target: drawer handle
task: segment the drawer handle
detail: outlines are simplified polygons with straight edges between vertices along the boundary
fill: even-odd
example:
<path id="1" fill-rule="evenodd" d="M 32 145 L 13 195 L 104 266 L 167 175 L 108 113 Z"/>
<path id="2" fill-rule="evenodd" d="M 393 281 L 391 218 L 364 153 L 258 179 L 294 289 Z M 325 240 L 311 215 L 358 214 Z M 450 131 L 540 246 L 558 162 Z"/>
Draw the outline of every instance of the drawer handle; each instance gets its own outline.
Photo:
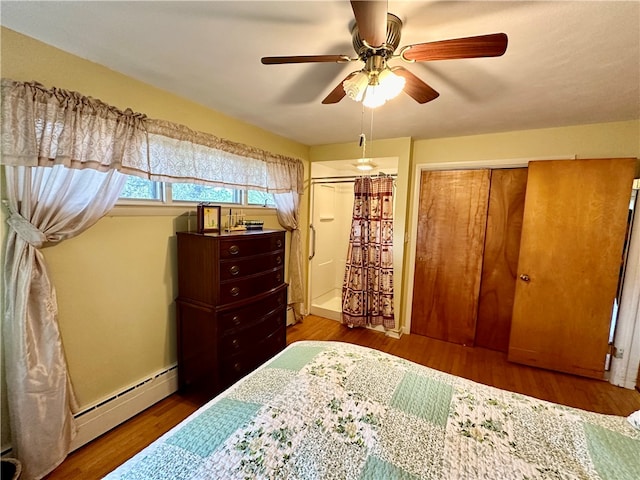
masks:
<path id="1" fill-rule="evenodd" d="M 240 288 L 238 287 L 232 287 L 230 291 L 230 295 L 236 297 L 234 296 L 238 296 L 240 293 Z"/>
<path id="2" fill-rule="evenodd" d="M 276 259 L 276 264 L 279 265 L 282 263 L 282 258 L 279 256 L 277 256 Z"/>
<path id="3" fill-rule="evenodd" d="M 238 265 L 234 265 L 229 268 L 230 275 L 235 276 L 239 274 L 240 272 L 240 268 Z"/>
<path id="4" fill-rule="evenodd" d="M 238 245 L 231 245 L 228 250 L 231 255 L 237 255 L 240 251 L 240 249 Z"/>
<path id="5" fill-rule="evenodd" d="M 233 368 L 236 372 L 240 372 L 242 368 L 242 364 L 240 362 L 236 362 L 235 364 L 234 362 Z"/>
<path id="6" fill-rule="evenodd" d="M 237 339 L 233 339 L 231 343 L 232 347 L 236 349 L 238 349 L 240 346 L 239 341 Z"/>
<path id="7" fill-rule="evenodd" d="M 235 314 L 232 318 L 232 323 L 237 326 L 241 324 L 241 320 L 240 316 L 236 315 Z"/>
<path id="8" fill-rule="evenodd" d="M 276 276 L 276 279 L 278 283 L 281 282 L 282 278 L 282 276 L 279 272 Z"/>
<path id="9" fill-rule="evenodd" d="M 276 245 L 278 248 L 282 247 L 282 241 L 281 239 L 277 239 L 276 244 Z"/>

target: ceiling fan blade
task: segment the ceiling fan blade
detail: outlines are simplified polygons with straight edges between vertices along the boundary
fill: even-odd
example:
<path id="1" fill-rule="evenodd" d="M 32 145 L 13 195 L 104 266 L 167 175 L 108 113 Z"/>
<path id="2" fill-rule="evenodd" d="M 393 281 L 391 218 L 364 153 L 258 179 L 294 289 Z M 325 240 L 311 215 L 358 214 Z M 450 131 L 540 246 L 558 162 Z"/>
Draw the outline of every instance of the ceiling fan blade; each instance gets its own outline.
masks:
<path id="1" fill-rule="evenodd" d="M 508 39 L 507 35 L 503 33 L 498 33 L 486 35 L 416 44 L 403 47 L 400 54 L 405 60 L 412 61 L 426 61 L 439 60 L 502 56 L 505 52 L 507 47 Z"/>
<path id="2" fill-rule="evenodd" d="M 333 104 L 337 103 L 345 97 L 346 95 L 343 85 L 343 82 L 349 79 L 354 76 L 358 72 L 352 72 L 336 86 L 322 102 L 322 104 Z"/>
<path id="3" fill-rule="evenodd" d="M 394 73 L 404 78 L 406 82 L 403 90 L 417 102 L 423 104 L 436 99 L 440 94 L 411 72 L 402 67 L 397 67 L 393 69 Z"/>
<path id="4" fill-rule="evenodd" d="M 261 63 L 266 65 L 275 64 L 304 63 L 324 62 L 345 63 L 353 60 L 347 55 L 311 55 L 307 56 L 287 56 L 265 57 L 261 57 Z"/>
<path id="5" fill-rule="evenodd" d="M 387 38 L 387 19 L 388 1 L 366 1 L 350 0 L 358 28 L 360 38 L 366 42 L 370 47 L 379 47 L 385 43 Z"/>

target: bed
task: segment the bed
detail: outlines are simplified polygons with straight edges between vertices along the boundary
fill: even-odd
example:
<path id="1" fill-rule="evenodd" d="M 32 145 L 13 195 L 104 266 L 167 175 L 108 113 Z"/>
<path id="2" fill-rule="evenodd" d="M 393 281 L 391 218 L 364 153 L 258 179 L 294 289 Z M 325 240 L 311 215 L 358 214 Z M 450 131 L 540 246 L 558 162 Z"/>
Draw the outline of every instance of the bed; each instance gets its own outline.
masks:
<path id="1" fill-rule="evenodd" d="M 597 414 L 555 404 L 468 381 L 370 348 L 340 342 L 301 341 L 289 345 L 285 350 L 202 407 L 190 417 L 108 475 L 107 479 L 378 479 L 640 479 L 640 432 L 624 417 Z"/>

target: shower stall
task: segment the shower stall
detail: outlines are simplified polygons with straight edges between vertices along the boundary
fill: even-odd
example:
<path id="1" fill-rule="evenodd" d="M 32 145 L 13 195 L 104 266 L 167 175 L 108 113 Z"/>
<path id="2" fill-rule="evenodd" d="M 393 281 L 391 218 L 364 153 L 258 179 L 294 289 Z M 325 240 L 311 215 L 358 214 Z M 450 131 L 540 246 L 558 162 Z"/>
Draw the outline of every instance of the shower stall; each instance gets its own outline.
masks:
<path id="1" fill-rule="evenodd" d="M 310 266 L 310 296 L 311 302 L 310 313 L 335 320 L 340 320 L 341 314 L 341 292 L 347 253 L 353 204 L 353 181 L 321 181 L 312 184 L 312 200 Z"/>
<path id="2" fill-rule="evenodd" d="M 309 313 L 339 321 L 342 315 L 342 287 L 345 271 L 353 211 L 355 178 L 360 175 L 354 166 L 355 160 L 347 161 L 314 162 L 311 167 L 309 256 L 308 283 L 310 304 Z M 391 159 L 376 159 L 377 169 L 367 173 L 372 175 L 380 173 L 395 175 L 397 171 L 397 158 Z"/>

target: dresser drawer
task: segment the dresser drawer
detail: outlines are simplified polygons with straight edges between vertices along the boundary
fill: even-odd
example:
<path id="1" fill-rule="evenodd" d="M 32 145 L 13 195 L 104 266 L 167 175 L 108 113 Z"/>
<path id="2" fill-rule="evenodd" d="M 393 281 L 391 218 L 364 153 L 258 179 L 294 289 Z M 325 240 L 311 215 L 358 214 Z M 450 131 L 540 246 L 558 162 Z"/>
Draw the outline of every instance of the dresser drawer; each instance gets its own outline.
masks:
<path id="1" fill-rule="evenodd" d="M 253 325 L 258 319 L 267 315 L 278 308 L 286 306 L 286 288 L 282 287 L 278 292 L 261 299 L 259 301 L 253 302 L 241 308 L 222 313 L 219 316 L 220 325 L 219 329 L 223 334 L 227 334 L 232 330 L 237 330 L 247 328 Z"/>
<path id="2" fill-rule="evenodd" d="M 243 258 L 237 258 L 220 261 L 220 278 L 222 281 L 251 275 L 283 266 L 284 260 L 284 251 L 277 251 L 279 252 Z"/>
<path id="3" fill-rule="evenodd" d="M 231 384 L 250 372 L 284 349 L 286 342 L 285 328 L 283 327 L 257 343 L 250 353 L 234 355 L 222 358 L 221 365 L 221 379 L 225 387 Z"/>
<path id="4" fill-rule="evenodd" d="M 242 353 L 249 354 L 255 347 L 257 339 L 268 338 L 275 332 L 284 327 L 286 322 L 285 311 L 285 307 L 281 307 L 276 310 L 271 312 L 264 317 L 257 317 L 255 323 L 249 328 L 238 330 L 233 330 L 222 336 L 220 343 L 221 354 L 225 357 Z"/>
<path id="5" fill-rule="evenodd" d="M 225 281 L 220 283 L 220 304 L 226 304 L 243 300 L 272 289 L 282 284 L 284 279 L 284 268 L 282 267 L 259 274 L 244 278 Z"/>
<path id="6" fill-rule="evenodd" d="M 273 252 L 277 250 L 284 250 L 284 233 L 267 236 L 249 236 L 245 237 L 239 236 L 231 238 L 225 238 L 220 240 L 220 257 L 222 260 L 232 258 L 237 258 L 247 256 L 251 256 L 259 254 Z"/>

